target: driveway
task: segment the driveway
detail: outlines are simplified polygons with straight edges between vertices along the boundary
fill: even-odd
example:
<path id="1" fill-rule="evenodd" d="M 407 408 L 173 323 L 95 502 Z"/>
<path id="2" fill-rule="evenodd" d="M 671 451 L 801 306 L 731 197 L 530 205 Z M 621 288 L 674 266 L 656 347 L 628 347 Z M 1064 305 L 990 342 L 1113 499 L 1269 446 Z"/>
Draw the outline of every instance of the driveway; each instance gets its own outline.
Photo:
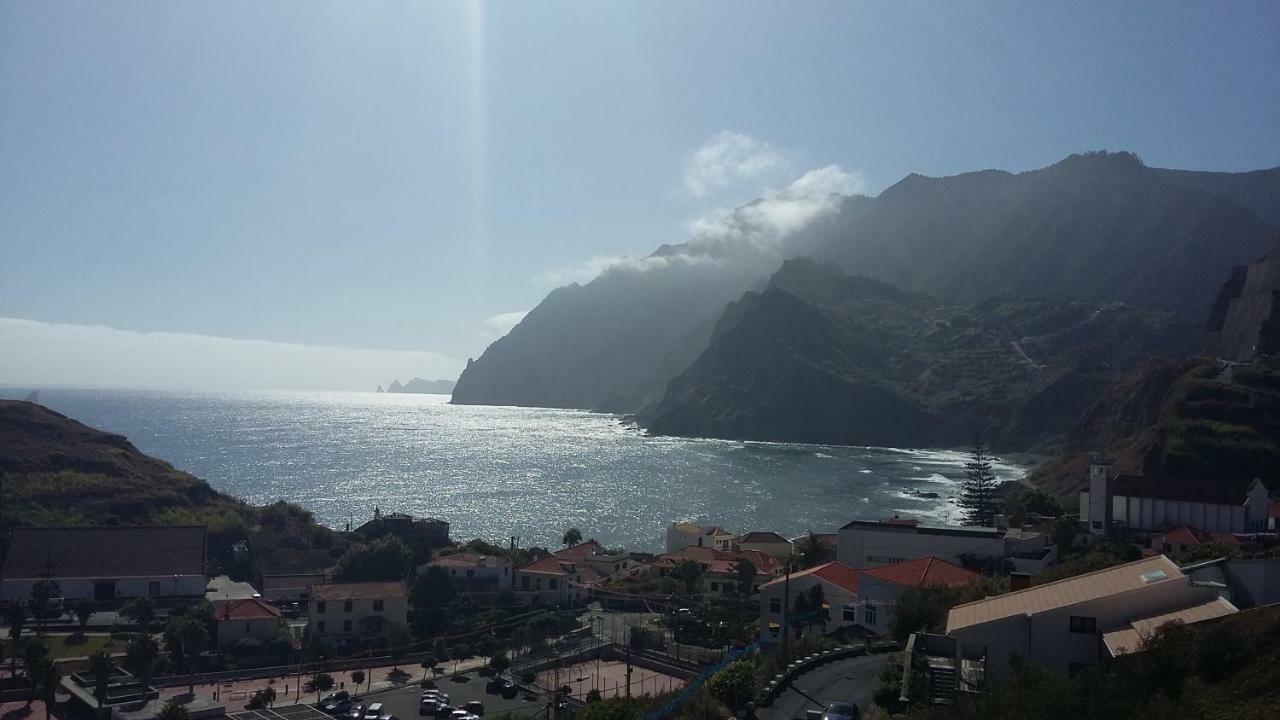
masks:
<path id="1" fill-rule="evenodd" d="M 840 701 L 853 702 L 864 713 L 869 706 L 879 683 L 879 673 L 891 654 L 887 653 L 849 658 L 822 665 L 798 677 L 774 702 L 770 707 L 757 710 L 760 720 L 793 720 L 804 717 L 805 709 L 824 709 L 826 703 Z M 824 704 L 819 707 L 800 693 L 797 689 Z"/>

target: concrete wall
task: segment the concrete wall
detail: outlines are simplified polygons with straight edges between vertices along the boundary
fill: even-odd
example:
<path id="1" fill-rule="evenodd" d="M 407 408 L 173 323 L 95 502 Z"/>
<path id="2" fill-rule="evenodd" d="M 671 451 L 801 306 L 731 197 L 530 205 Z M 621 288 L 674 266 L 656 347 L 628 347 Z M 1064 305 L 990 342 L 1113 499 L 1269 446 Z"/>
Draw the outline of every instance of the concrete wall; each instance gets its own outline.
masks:
<path id="1" fill-rule="evenodd" d="M 59 584 L 61 596 L 68 600 L 95 599 L 96 582 L 115 581 L 113 598 L 130 599 L 143 596 L 162 598 L 171 597 L 204 597 L 207 579 L 202 575 L 189 575 L 177 576 L 167 575 L 154 577 L 110 578 L 71 578 L 53 577 Z M 0 598 L 7 600 L 28 600 L 32 588 L 40 579 L 6 578 L 0 585 Z"/>
<path id="2" fill-rule="evenodd" d="M 1225 579 L 1232 591 L 1233 600 L 1240 608 L 1262 606 L 1280 602 L 1280 558 L 1233 560 L 1225 564 Z"/>
<path id="3" fill-rule="evenodd" d="M 862 526 L 841 529 L 838 537 L 837 560 L 843 564 L 859 569 L 884 565 L 896 562 L 935 556 L 958 564 L 962 555 L 970 554 L 979 557 L 1001 557 L 1004 551 L 1004 541 L 1002 537 L 980 537 L 960 535 L 927 534 L 908 531 L 900 527 L 881 528 Z"/>
<path id="4" fill-rule="evenodd" d="M 1121 496 L 1113 496 L 1113 514 L 1115 521 L 1132 529 L 1152 530 L 1162 526 L 1172 527 L 1182 525 L 1210 532 L 1245 532 L 1247 525 L 1246 511 L 1244 505 L 1228 505 Z"/>
<path id="5" fill-rule="evenodd" d="M 437 564 L 446 570 L 451 579 L 455 581 L 455 587 L 461 592 L 466 592 L 469 587 L 485 587 L 487 591 L 499 592 L 511 589 L 513 580 L 513 571 L 509 563 L 504 560 L 494 558 L 493 564 L 471 567 L 462 567 L 446 564 Z M 417 571 L 419 575 L 424 574 L 428 568 L 438 563 L 427 563 L 420 566 Z"/>

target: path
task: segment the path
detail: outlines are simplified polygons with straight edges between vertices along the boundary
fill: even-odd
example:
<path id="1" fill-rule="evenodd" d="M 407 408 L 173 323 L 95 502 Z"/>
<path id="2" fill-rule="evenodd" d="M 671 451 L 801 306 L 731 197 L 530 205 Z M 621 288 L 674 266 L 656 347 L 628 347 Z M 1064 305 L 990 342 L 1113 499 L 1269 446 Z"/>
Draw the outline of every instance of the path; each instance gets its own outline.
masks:
<path id="1" fill-rule="evenodd" d="M 1014 340 L 1009 342 L 1014 350 L 1029 364 L 1038 371 L 1043 370 L 1045 366 L 1037 363 L 1024 351 L 1019 341 Z"/>
<path id="2" fill-rule="evenodd" d="M 890 653 L 852 657 L 822 665 L 796 678 L 786 690 L 767 708 L 758 709 L 757 713 L 761 720 L 791 720 L 803 718 L 807 709 L 822 709 L 799 693 L 797 689 L 823 703 L 842 701 L 855 703 L 864 714 L 871 704 L 873 696 L 879 684 L 879 674 Z"/>

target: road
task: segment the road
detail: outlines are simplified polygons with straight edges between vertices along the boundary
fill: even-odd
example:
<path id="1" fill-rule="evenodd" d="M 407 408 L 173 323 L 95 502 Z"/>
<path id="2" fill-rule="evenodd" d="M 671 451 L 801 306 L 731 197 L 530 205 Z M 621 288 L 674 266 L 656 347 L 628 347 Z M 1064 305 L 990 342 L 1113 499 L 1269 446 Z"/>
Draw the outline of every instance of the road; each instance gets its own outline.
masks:
<path id="1" fill-rule="evenodd" d="M 828 663 L 798 677 L 774 702 L 771 706 L 757 711 L 760 720 L 793 720 L 804 717 L 805 709 L 822 709 L 798 692 L 796 688 L 819 701 L 826 703 L 840 701 L 853 702 L 864 712 L 869 706 L 879 683 L 878 677 L 882 667 L 891 655 L 881 654 L 855 657 Z"/>
<path id="2" fill-rule="evenodd" d="M 477 700 L 483 703 L 486 717 L 510 713 L 517 718 L 528 718 L 544 711 L 551 698 L 549 694 L 540 691 L 536 700 L 526 700 L 522 695 L 508 700 L 497 694 L 489 694 L 484 690 L 487 679 L 474 673 L 468 673 L 460 677 L 466 681 L 443 680 L 436 685 L 450 696 L 450 704 L 459 708 L 468 701 Z M 361 701 L 365 703 L 380 702 L 384 704 L 384 712 L 388 712 L 399 720 L 431 720 L 425 716 L 419 717 L 418 710 L 422 689 L 416 682 L 407 687 L 387 692 L 375 693 Z"/>

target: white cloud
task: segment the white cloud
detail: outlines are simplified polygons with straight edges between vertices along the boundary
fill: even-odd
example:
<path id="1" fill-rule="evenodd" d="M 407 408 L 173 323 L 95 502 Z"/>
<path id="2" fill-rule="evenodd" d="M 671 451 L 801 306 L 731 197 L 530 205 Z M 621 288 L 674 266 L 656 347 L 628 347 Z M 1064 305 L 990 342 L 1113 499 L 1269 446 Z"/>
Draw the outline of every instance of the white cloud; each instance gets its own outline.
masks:
<path id="1" fill-rule="evenodd" d="M 557 287 L 576 282 L 582 284 L 589 282 L 601 274 L 606 269 L 626 259 L 626 256 L 594 256 L 587 260 L 563 267 L 547 270 L 537 274 L 534 278 L 535 284 L 546 287 Z"/>
<path id="2" fill-rule="evenodd" d="M 492 316 L 486 320 L 486 326 L 499 336 L 504 335 L 517 325 L 528 313 L 528 311 L 518 311 L 514 312 L 503 313 Z"/>
<path id="3" fill-rule="evenodd" d="M 770 145 L 751 136 L 726 130 L 717 133 L 689 156 L 684 168 L 684 186 L 696 198 L 705 198 L 717 191 L 741 182 L 756 183 L 766 181 L 775 174 L 786 170 L 789 165 L 788 159 Z"/>
<path id="4" fill-rule="evenodd" d="M 431 351 L 401 351 L 298 344 L 179 333 L 130 331 L 101 326 L 50 323 L 16 318 L 0 318 L 0 372 L 0 383 L 30 387 L 81 386 L 227 390 L 289 389 L 306 390 L 369 390 L 396 377 L 456 377 L 462 368 L 459 361 Z"/>

